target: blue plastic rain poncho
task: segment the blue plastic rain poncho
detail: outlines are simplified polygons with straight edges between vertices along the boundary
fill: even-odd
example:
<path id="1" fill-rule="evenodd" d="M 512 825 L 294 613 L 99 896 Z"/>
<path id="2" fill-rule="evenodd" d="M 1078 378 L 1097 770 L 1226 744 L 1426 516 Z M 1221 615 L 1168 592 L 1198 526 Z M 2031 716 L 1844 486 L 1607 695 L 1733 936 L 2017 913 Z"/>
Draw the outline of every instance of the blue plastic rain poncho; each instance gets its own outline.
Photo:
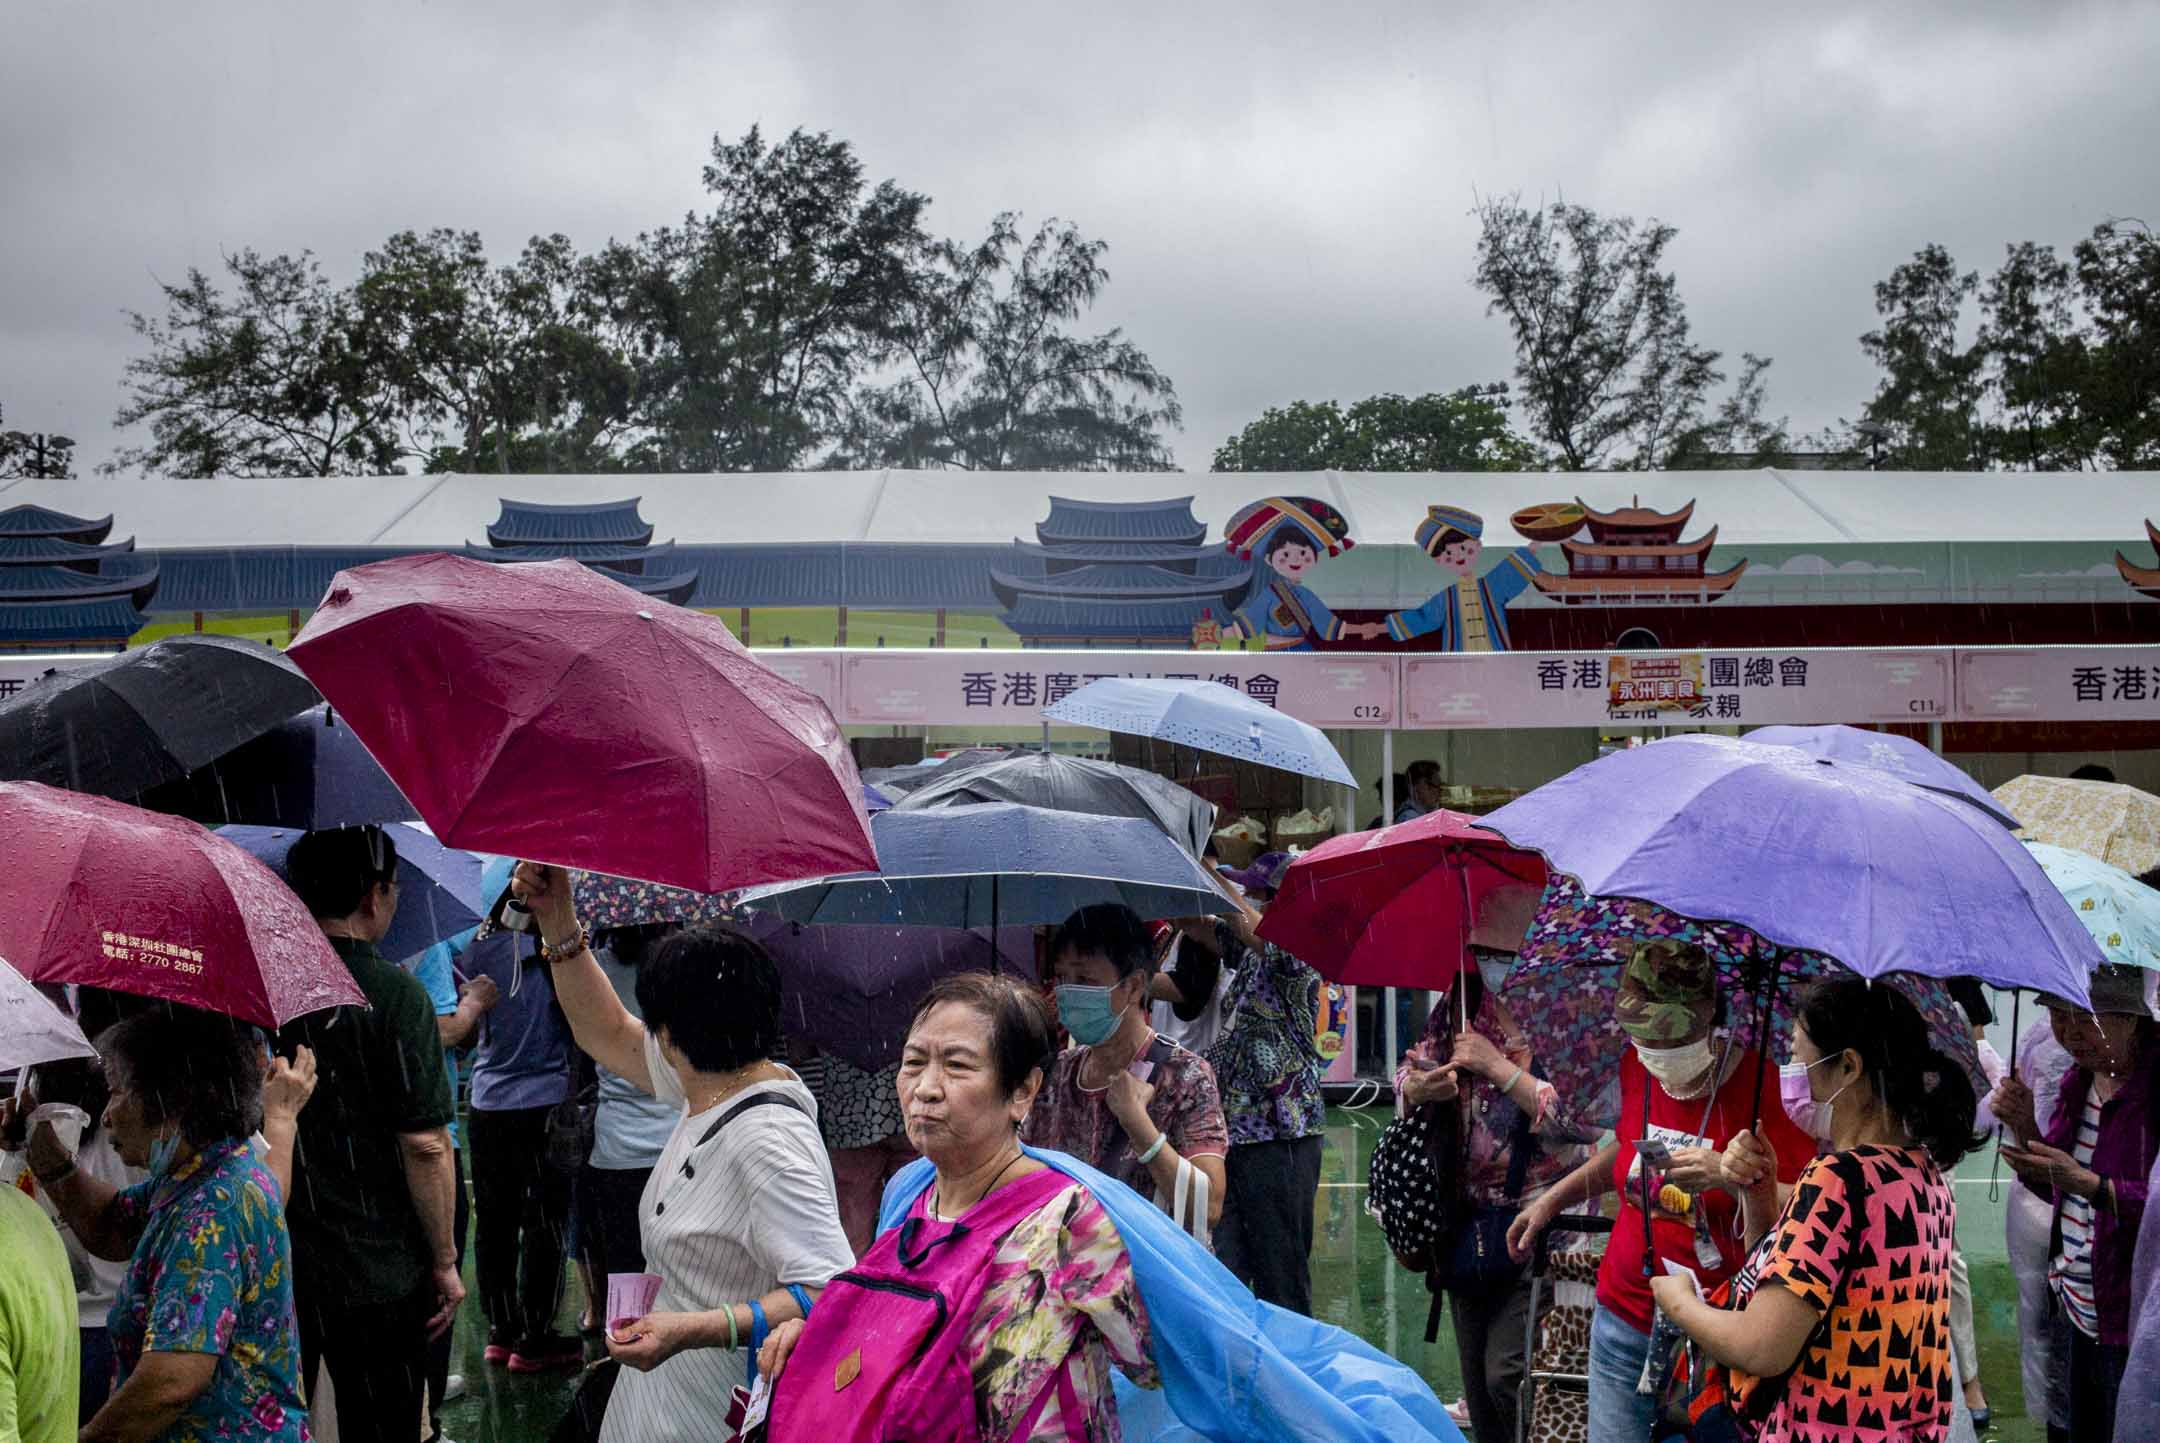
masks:
<path id="1" fill-rule="evenodd" d="M 1307 1443 L 1318 1438 L 1343 1443 L 1461 1443 L 1462 1436 L 1419 1374 L 1343 1330 L 1262 1302 L 1163 1212 L 1126 1186 L 1060 1152 L 1026 1148 L 1025 1153 L 1087 1186 L 1120 1230 L 1150 1322 L 1152 1349 L 1164 1385 L 1158 1393 L 1115 1379 L 1120 1420 L 1127 1443 Z M 935 1175 L 929 1160 L 920 1158 L 893 1177 L 885 1192 L 879 1232 L 896 1227 Z"/>

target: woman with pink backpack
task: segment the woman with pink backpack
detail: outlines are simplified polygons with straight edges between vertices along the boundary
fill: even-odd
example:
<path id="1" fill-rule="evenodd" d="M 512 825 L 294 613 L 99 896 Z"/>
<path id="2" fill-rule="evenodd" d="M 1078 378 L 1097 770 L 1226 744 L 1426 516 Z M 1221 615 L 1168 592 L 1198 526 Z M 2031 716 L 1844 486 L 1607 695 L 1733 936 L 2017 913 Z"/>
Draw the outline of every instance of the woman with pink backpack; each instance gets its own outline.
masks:
<path id="1" fill-rule="evenodd" d="M 1459 1443 L 1460 1435 L 1417 1373 L 1340 1330 L 1259 1301 L 1162 1209 L 1122 1183 L 1064 1154 L 1023 1147 L 1017 1137 L 1053 1058 L 1053 1035 L 1042 997 L 1003 977 L 960 973 L 937 983 L 913 1018 L 897 1084 L 909 1139 L 925 1154 L 888 1185 L 878 1239 L 854 1268 L 834 1276 L 807 1319 L 778 1325 L 758 1357 L 763 1382 L 741 1436 L 756 1443 L 1112 1443 L 1197 1438 L 1239 1443 Z"/>

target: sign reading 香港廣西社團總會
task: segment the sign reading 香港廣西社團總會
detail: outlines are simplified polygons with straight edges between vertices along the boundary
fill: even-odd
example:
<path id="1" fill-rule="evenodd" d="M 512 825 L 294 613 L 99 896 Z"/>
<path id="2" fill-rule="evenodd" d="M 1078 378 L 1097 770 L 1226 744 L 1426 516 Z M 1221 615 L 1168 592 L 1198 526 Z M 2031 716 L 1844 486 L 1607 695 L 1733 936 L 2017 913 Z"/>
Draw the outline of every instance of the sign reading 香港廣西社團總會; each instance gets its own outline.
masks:
<path id="1" fill-rule="evenodd" d="M 1958 713 L 1961 719 L 2013 721 L 2020 720 L 2160 721 L 2160 647 L 1961 648 L 1957 654 Z"/>
<path id="2" fill-rule="evenodd" d="M 842 721 L 852 724 L 1040 725 L 1043 710 L 1104 676 L 1215 681 L 1319 728 L 1382 729 L 1397 726 L 1398 684 L 1394 658 L 1343 653 L 1297 655 L 1234 652 L 947 651 L 843 653 Z"/>
<path id="3" fill-rule="evenodd" d="M 1954 707 L 1950 651 L 1822 650 L 1588 654 L 1437 654 L 1403 659 L 1403 726 L 1415 728 L 1540 727 L 1699 723 L 1739 725 L 1941 721 L 1950 718 Z"/>

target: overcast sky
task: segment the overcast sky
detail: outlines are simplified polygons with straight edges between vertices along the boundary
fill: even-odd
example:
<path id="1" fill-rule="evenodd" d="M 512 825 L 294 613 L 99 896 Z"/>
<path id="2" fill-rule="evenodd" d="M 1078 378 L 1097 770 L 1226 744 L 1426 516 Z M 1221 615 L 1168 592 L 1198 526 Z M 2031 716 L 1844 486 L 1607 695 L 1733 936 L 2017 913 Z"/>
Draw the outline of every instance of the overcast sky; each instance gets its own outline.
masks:
<path id="1" fill-rule="evenodd" d="M 1189 470 L 1267 404 L 1453 387 L 1510 373 L 1509 338 L 1469 283 L 1475 195 L 1519 191 L 1672 222 L 1681 232 L 1669 255 L 1702 343 L 1772 355 L 1771 406 L 1805 430 L 1855 412 L 1874 384 L 1855 339 L 1873 323 L 1871 284 L 1929 240 L 1985 272 L 2017 238 L 2067 245 L 2111 214 L 2160 219 L 2160 8 L 2150 4 L 1626 5 L 857 3 L 478 3 L 14 0 L 0 59 L 0 399 L 8 427 L 66 432 L 92 465 L 120 444 L 111 423 L 132 341 L 122 311 L 156 306 L 156 285 L 239 247 L 317 253 L 338 279 L 393 230 L 441 225 L 478 229 L 506 257 L 531 233 L 561 231 L 587 249 L 700 206 L 699 170 L 713 134 L 822 128 L 854 142 L 871 173 L 932 195 L 932 227 L 970 237 L 1000 208 L 1069 219 L 1110 243 L 1111 284 L 1092 326 L 1122 325 L 1176 381 L 1188 418 L 1175 450 Z"/>

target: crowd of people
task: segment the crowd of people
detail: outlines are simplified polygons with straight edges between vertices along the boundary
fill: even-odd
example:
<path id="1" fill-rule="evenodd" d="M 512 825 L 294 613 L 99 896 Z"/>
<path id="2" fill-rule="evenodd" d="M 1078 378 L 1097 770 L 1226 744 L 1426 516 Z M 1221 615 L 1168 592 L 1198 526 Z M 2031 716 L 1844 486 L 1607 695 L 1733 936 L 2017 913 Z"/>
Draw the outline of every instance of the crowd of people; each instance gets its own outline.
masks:
<path id="1" fill-rule="evenodd" d="M 399 906 L 397 847 L 380 827 L 347 827 L 303 836 L 286 873 L 368 1002 L 304 1016 L 272 1036 L 220 1016 L 84 990 L 75 1002 L 99 1061 L 38 1067 L 0 1114 L 0 1142 L 24 1152 L 40 1203 L 0 1188 L 0 1340 L 10 1403 L 0 1437 L 89 1440 L 304 1439 L 325 1378 L 342 1443 L 440 1438 L 453 1326 L 485 1328 L 484 1364 L 522 1374 L 586 1369 L 560 1435 L 615 1443 L 722 1438 L 1118 1439 L 1121 1401 L 1194 1371 L 1194 1350 L 1245 1343 L 1162 1334 L 1216 1328 L 1181 1290 L 1229 1289 L 1307 1315 L 1323 1128 L 1318 974 L 1258 932 L 1290 859 L 1278 853 L 1222 875 L 1223 915 L 1151 924 L 1118 904 L 1085 907 L 1040 937 L 1041 986 L 979 971 L 942 978 L 906 1019 L 897 1064 L 868 1071 L 788 1034 L 774 957 L 734 924 L 589 926 L 561 869 L 502 861 L 487 871 L 490 925 L 403 961 L 379 950 Z M 2091 1013 L 2054 1003 L 2007 1068 L 1983 1045 L 1984 1097 L 1900 989 L 1848 977 L 1817 982 L 1795 1004 L 1782 1068 L 1759 1059 L 1707 952 L 1689 941 L 1638 938 L 1617 974 L 1619 1126 L 1600 1127 L 1546 1077 L 1539 1036 L 1501 998 L 1512 957 L 1479 950 L 1394 1075 L 1399 1125 L 1429 1124 L 1409 1162 L 1444 1199 L 1428 1236 L 1384 1216 L 1391 1244 L 1445 1299 L 1461 1367 L 1467 1433 L 1482 1443 L 1521 1438 L 1527 1338 L 1555 1292 L 1531 1284 L 1540 1244 L 1596 1215 L 1607 1233 L 1587 1342 L 1591 1443 L 1680 1438 L 1947 1440 L 1986 1425 L 1951 1171 L 1999 1126 L 2017 1187 L 2008 1214 L 2027 1407 L 2057 1441 L 2129 1438 L 2160 1409 L 2149 1366 L 2160 1248 L 2140 1228 L 2160 1149 L 2160 1035 L 2140 973 L 2097 972 Z M 73 1147 L 27 1113 L 57 1101 L 92 1119 Z M 611 1279 L 656 1277 L 650 1301 L 611 1317 Z M 577 1334 L 557 1331 L 570 1275 L 582 1277 Z M 464 1297 L 468 1234 L 478 1297 Z"/>

